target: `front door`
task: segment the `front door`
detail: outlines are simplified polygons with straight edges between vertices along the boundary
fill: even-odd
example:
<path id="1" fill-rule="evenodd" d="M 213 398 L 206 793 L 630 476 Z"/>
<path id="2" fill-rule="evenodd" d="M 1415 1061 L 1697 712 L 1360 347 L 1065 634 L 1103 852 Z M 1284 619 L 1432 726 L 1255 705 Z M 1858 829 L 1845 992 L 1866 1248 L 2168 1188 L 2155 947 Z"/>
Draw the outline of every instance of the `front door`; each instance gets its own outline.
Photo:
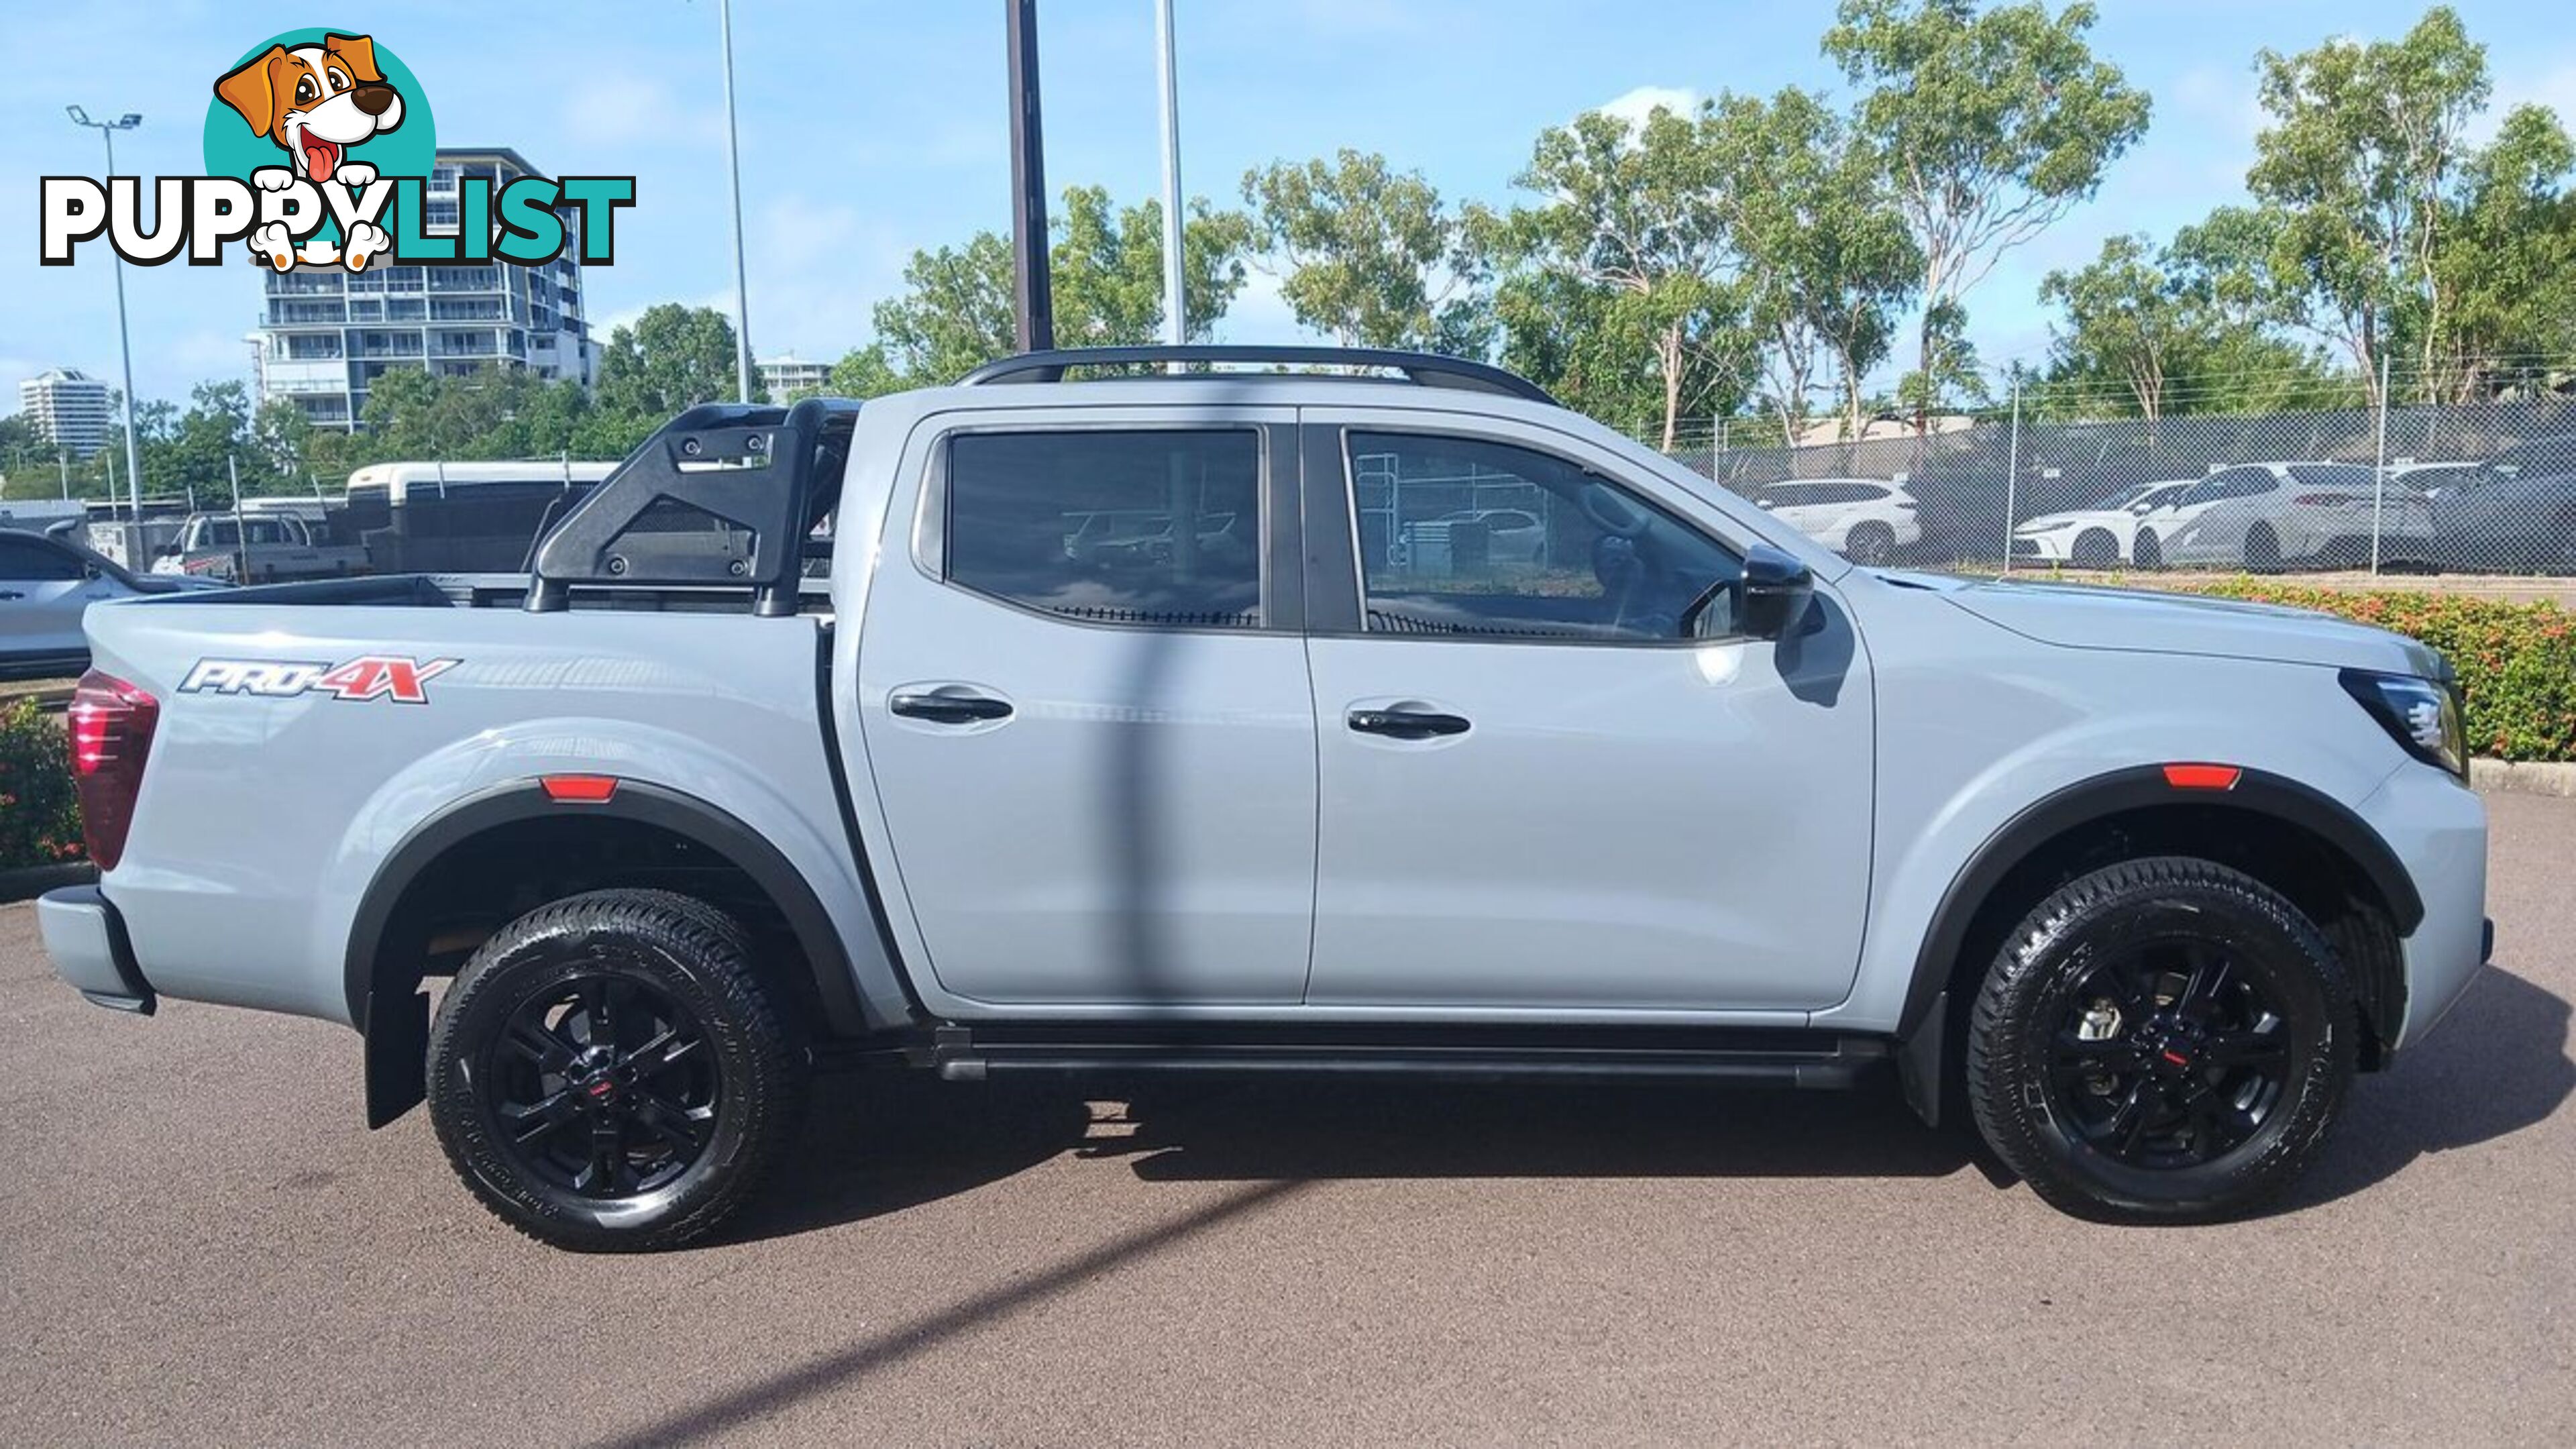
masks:
<path id="1" fill-rule="evenodd" d="M 1530 559 L 1492 553 L 1455 533 L 1447 551 L 1310 553 L 1307 602 L 1322 802 L 1311 1006 L 1525 1010 L 1553 1013 L 1673 1010 L 1802 1011 L 1841 1001 L 1855 974 L 1868 891 L 1873 752 L 1871 680 L 1847 616 L 1824 589 L 1811 604 L 1818 628 L 1778 644 L 1731 635 L 1729 590 L 1750 535 L 1677 487 L 1586 441 L 1536 427 L 1310 409 L 1303 418 L 1308 539 L 1352 538 L 1345 519 L 1398 509 L 1393 526 L 1463 508 L 1520 507 L 1538 518 L 1546 537 Z M 1687 635 L 1689 605 L 1714 584 L 1718 601 Z"/>
<path id="2" fill-rule="evenodd" d="M 1311 925 L 1316 819 L 1315 732 L 1297 604 L 1294 504 L 1279 518 L 1271 495 L 1293 498 L 1296 441 L 1289 411 L 1140 410 L 963 414 L 909 457 L 861 624 L 857 690 L 867 758 L 892 843 L 892 859 L 938 987 L 968 1010 L 1296 1003 L 1304 988 Z"/>
<path id="3" fill-rule="evenodd" d="M 86 647 L 82 624 L 86 604 L 105 593 L 79 556 L 32 535 L 0 531 L 0 660 L 58 659 L 80 655 Z"/>

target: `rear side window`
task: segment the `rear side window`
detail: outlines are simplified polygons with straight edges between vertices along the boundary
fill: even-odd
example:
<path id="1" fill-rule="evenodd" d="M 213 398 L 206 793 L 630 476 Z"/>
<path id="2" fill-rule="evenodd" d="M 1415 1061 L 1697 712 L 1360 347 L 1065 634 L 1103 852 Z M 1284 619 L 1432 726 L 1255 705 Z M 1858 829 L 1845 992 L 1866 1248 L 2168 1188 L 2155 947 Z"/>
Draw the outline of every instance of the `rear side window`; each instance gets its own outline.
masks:
<path id="1" fill-rule="evenodd" d="M 945 578 L 961 587 L 1042 612 L 1091 622 L 1149 627 L 1261 628 L 1259 437 L 1246 429 L 964 433 L 947 444 Z"/>
<path id="2" fill-rule="evenodd" d="M 2288 470 L 2295 481 L 2310 486 L 2368 490 L 2375 484 L 2376 475 L 2372 469 L 2353 465 L 2331 464 L 2297 464 Z"/>

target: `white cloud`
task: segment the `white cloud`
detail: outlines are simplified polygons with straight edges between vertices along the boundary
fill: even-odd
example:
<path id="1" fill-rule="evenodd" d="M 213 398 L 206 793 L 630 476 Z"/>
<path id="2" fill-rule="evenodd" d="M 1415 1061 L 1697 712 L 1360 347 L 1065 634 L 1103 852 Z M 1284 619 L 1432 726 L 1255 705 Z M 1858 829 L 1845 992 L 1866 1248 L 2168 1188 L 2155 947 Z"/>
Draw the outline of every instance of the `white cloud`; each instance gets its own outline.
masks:
<path id="1" fill-rule="evenodd" d="M 1686 117 L 1694 113 L 1703 98 L 1702 93 L 1694 89 L 1649 85 L 1634 88 L 1594 109 L 1627 122 L 1634 128 L 1642 129 L 1656 109 L 1661 108 Z"/>

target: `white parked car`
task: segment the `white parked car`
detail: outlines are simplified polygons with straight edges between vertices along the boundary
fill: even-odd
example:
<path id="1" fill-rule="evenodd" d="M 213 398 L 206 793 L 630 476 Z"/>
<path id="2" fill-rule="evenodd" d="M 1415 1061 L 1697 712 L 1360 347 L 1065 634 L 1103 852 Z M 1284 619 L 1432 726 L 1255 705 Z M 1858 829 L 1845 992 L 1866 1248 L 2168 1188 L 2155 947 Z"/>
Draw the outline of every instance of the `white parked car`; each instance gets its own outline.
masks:
<path id="1" fill-rule="evenodd" d="M 2082 508 L 2033 517 L 2014 529 L 2013 554 L 2016 560 L 2067 563 L 2083 567 L 2106 567 L 2135 561 L 2135 545 L 2141 522 L 2153 511 L 2175 502 L 2194 485 L 2194 479 L 2123 486 Z"/>
<path id="2" fill-rule="evenodd" d="M 2434 558 L 2434 526 L 2430 503 L 2421 491 L 2395 479 L 2378 489 L 2371 467 L 2341 463 L 2296 461 L 2253 463 L 2224 468 L 2193 485 L 2178 501 L 2142 520 L 2139 549 L 2152 531 L 2161 563 L 2198 567 L 2239 567 L 2263 573 L 2297 561 L 2325 567 L 2352 566 L 2371 559 L 2375 511 L 2381 561 L 2428 566 Z"/>
<path id="3" fill-rule="evenodd" d="M 1873 565 L 1890 562 L 1898 548 L 1918 542 L 1922 535 L 1917 502 L 1901 483 L 1883 480 L 1835 478 L 1798 480 L 1768 485 L 1755 499 L 1759 505 L 1808 536 L 1859 563 Z"/>

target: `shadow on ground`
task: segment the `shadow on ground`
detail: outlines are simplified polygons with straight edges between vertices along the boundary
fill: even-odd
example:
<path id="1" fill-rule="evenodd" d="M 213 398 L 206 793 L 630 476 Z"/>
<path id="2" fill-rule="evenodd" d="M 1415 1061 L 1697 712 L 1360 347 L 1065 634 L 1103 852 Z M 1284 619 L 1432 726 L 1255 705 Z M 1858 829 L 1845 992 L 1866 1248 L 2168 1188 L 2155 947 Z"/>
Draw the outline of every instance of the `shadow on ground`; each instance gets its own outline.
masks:
<path id="1" fill-rule="evenodd" d="M 2472 1147 L 2536 1125 L 2556 1113 L 2576 1090 L 2576 1064 L 2567 1054 L 2571 1008 L 2564 999 L 2506 969 L 2488 969 L 2428 1038 L 2400 1056 L 2389 1071 L 2360 1077 L 2335 1138 L 2322 1161 L 2291 1192 L 2283 1207 L 2289 1209 L 2327 1202 L 2386 1180 L 2425 1156 Z"/>
<path id="2" fill-rule="evenodd" d="M 877 1331 L 604 1444 L 718 1441 L 756 1421 L 856 1381 L 1127 1264 L 1274 1205 L 1316 1181 L 1347 1178 L 1945 1176 L 1973 1163 L 1966 1133 L 1924 1129 L 1885 1080 L 1844 1095 L 1679 1086 L 1462 1085 L 1304 1080 L 1106 1084 L 997 1083 L 961 1088 L 918 1077 L 856 1076 L 823 1082 L 799 1153 L 736 1233 L 756 1239 L 856 1221 L 981 1187 L 1062 1154 L 1126 1162 L 1146 1181 L 1216 1181 L 1235 1185 L 1177 1215 L 1140 1223 L 1089 1249 Z M 2576 1091 L 2576 1064 L 2567 1057 L 2568 1003 L 2520 976 L 2488 971 L 2433 1037 L 2388 1074 L 2361 1079 L 2341 1136 L 2284 1208 L 2320 1204 L 2380 1182 L 2426 1156 L 2494 1141 L 2547 1119 Z"/>
<path id="3" fill-rule="evenodd" d="M 1295 1181 L 1364 1178 L 1603 1177 L 1940 1177 L 1973 1165 L 2004 1181 L 1963 1130 L 1926 1130 L 1883 1078 L 1850 1093 L 1810 1093 L 1694 1085 L 1456 1084 L 1376 1080 L 1146 1078 L 1124 1083 L 1011 1080 L 964 1087 L 913 1075 L 864 1075 L 823 1080 L 797 1154 L 729 1236 L 754 1240 L 858 1221 L 976 1189 L 1062 1154 L 1128 1161 L 1139 1178 L 1156 1181 Z M 2386 1073 L 2362 1077 L 2329 1153 L 2283 1204 L 2286 1210 L 2333 1200 L 2388 1178 L 2423 1156 L 2486 1143 L 2547 1119 L 2576 1091 L 2576 1064 L 2567 1057 L 2568 1002 L 2500 968 L 2486 973 L 2433 1035 Z"/>

